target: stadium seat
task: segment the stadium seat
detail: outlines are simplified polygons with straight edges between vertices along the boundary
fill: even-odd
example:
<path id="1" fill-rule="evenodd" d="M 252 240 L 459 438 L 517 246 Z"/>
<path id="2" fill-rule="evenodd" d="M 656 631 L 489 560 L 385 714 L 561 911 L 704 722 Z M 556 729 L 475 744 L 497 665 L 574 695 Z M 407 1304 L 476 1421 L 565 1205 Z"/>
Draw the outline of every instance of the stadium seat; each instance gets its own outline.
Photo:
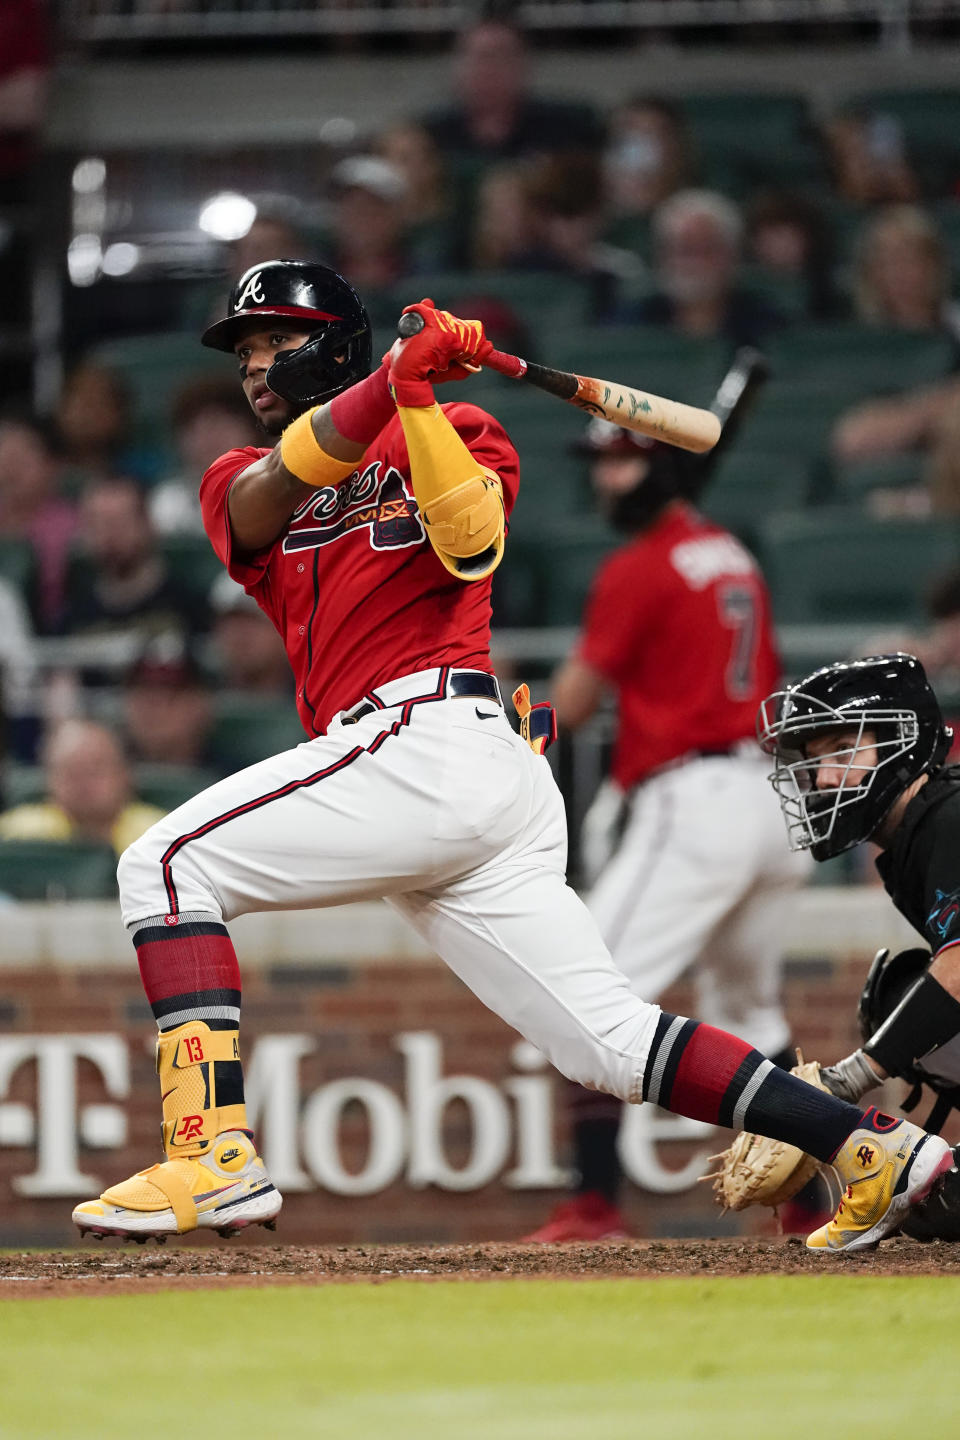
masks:
<path id="1" fill-rule="evenodd" d="M 548 626 L 575 626 L 580 623 L 588 591 L 601 561 L 623 540 L 598 518 L 586 517 L 578 522 L 561 521 L 545 526 L 538 544 L 530 550 L 530 564 L 535 577 L 536 613 L 527 623 Z"/>
<path id="2" fill-rule="evenodd" d="M 832 487 L 836 500 L 861 503 L 872 491 L 895 488 L 913 488 L 922 485 L 925 469 L 925 458 L 921 452 L 909 452 L 904 454 L 880 457 L 852 464 L 843 465 L 835 464 L 831 467 Z"/>
<path id="3" fill-rule="evenodd" d="M 264 700 L 237 693 L 226 692 L 217 697 L 215 721 L 211 738 L 211 749 L 237 770 L 305 742 L 307 738 L 293 702 Z"/>
<path id="4" fill-rule="evenodd" d="M 189 800 L 220 778 L 217 772 L 206 768 L 182 765 L 154 764 L 141 763 L 136 766 L 134 772 L 134 788 L 139 798 L 168 812 Z"/>
<path id="5" fill-rule="evenodd" d="M 397 317 L 413 297 L 430 296 L 439 308 L 450 309 L 470 319 L 470 301 L 486 299 L 499 301 L 515 313 L 529 331 L 531 347 L 539 349 L 538 333 L 541 326 L 559 323 L 581 323 L 586 320 L 589 291 L 585 282 L 577 276 L 554 271 L 512 270 L 508 271 L 454 271 L 430 272 L 407 278 L 395 287 L 395 304 Z"/>
<path id="6" fill-rule="evenodd" d="M 936 518 L 925 520 L 875 520 L 856 512 L 826 508 L 802 514 L 771 517 L 760 526 L 760 557 L 772 591 L 775 617 L 779 623 L 918 623 L 924 619 L 924 596 L 929 583 L 937 574 L 960 561 L 960 522 Z"/>
<path id="7" fill-rule="evenodd" d="M 951 193 L 960 173 L 960 89 L 938 89 L 880 90 L 860 95 L 857 100 L 870 110 L 895 116 L 902 126 L 911 162 L 925 188 L 933 193 Z"/>
<path id="8" fill-rule="evenodd" d="M 8 840 L 0 842 L 0 894 L 24 901 L 45 901 L 115 899 L 117 895 L 116 871 L 118 859 L 111 847 L 78 842 Z"/>
<path id="9" fill-rule="evenodd" d="M 683 109 L 691 129 L 705 183 L 744 199 L 758 184 L 782 183 L 783 174 L 789 174 L 793 185 L 822 178 L 824 170 L 823 156 L 810 128 L 806 100 L 798 94 L 738 92 L 683 95 Z"/>
<path id="10" fill-rule="evenodd" d="M 210 587 L 224 572 L 223 567 L 206 535 L 176 534 L 162 538 L 161 546 L 171 577 L 177 585 L 197 595 L 206 595 Z"/>
<path id="11" fill-rule="evenodd" d="M 546 363 L 557 368 L 599 378 L 616 380 L 654 394 L 663 395 L 695 405 L 705 405 L 711 401 L 729 361 L 730 347 L 726 341 L 692 338 L 667 328 L 646 325 L 566 326 L 543 331 L 543 353 Z"/>
<path id="12" fill-rule="evenodd" d="M 4 537 L 0 539 L 0 576 L 18 590 L 29 606 L 32 600 L 36 580 L 36 558 L 34 550 L 28 541 Z"/>
<path id="13" fill-rule="evenodd" d="M 802 510 L 807 502 L 811 484 L 811 466 L 804 457 L 782 450 L 766 453 L 737 449 L 723 458 L 701 497 L 700 508 L 710 517 L 729 528 L 754 549 L 759 544 L 759 529 L 764 518 L 779 512 Z"/>
<path id="14" fill-rule="evenodd" d="M 849 321 L 792 327 L 770 338 L 767 348 L 774 377 L 787 383 L 833 392 L 841 387 L 847 396 L 866 397 L 905 390 L 940 380 L 954 368 L 954 346 L 948 335 L 868 326 Z"/>

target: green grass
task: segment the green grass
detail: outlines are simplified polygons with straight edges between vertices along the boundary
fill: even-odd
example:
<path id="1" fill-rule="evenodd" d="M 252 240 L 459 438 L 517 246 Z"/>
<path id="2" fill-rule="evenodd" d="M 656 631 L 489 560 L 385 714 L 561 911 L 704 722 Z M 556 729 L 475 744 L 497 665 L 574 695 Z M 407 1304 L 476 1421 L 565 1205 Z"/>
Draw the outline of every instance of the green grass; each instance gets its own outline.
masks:
<path id="1" fill-rule="evenodd" d="M 187 1434 L 209 1440 L 335 1437 L 339 1440 L 700 1440 L 816 1440 L 824 1434 L 902 1440 L 903 1435 L 954 1433 L 956 1336 L 960 1327 L 960 1287 L 951 1279 L 872 1277 L 831 1273 L 814 1277 L 474 1283 L 385 1283 L 0 1302 L 0 1435 L 6 1440 Z"/>

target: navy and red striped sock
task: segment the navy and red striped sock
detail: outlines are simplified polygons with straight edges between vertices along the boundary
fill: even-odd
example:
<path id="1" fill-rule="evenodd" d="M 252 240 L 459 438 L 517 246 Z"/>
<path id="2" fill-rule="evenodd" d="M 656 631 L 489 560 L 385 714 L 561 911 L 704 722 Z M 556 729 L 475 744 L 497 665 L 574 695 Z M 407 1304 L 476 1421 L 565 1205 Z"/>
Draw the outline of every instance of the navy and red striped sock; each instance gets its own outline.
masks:
<path id="1" fill-rule="evenodd" d="M 890 1127 L 890 1117 L 874 1110 L 863 1111 L 787 1073 L 741 1039 L 700 1022 L 662 1011 L 644 1072 L 643 1098 L 681 1115 L 717 1125 L 747 1130 L 795 1145 L 817 1159 L 830 1162 L 850 1134 L 859 1127 L 882 1132 Z"/>
<path id="2" fill-rule="evenodd" d="M 136 923 L 133 934 L 143 986 L 161 1033 L 193 1020 L 201 1020 L 213 1030 L 234 1029 L 239 1025 L 241 1002 L 241 981 L 236 953 L 226 927 L 210 914 L 196 914 L 152 917 Z"/>

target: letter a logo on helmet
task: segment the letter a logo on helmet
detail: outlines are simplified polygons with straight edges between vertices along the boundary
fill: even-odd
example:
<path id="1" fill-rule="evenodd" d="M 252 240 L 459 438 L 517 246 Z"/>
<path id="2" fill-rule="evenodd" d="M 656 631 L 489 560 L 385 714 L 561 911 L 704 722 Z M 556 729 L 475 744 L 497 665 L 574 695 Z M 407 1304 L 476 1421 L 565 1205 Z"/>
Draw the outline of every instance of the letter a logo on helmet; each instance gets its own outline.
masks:
<path id="1" fill-rule="evenodd" d="M 250 278 L 244 286 L 233 306 L 234 313 L 244 309 L 248 301 L 260 306 L 266 302 L 261 285 L 261 274 L 258 269 Z"/>
<path id="2" fill-rule="evenodd" d="M 308 337 L 300 346 L 279 352 L 265 378 L 269 388 L 299 411 L 327 401 L 371 372 L 372 338 L 369 319 L 362 301 L 351 285 L 334 270 L 318 262 L 283 260 L 264 261 L 246 271 L 235 284 L 227 301 L 227 315 L 202 333 L 202 344 L 231 354 L 240 339 L 260 329 L 274 328 L 272 321 L 283 320 L 285 329 Z"/>

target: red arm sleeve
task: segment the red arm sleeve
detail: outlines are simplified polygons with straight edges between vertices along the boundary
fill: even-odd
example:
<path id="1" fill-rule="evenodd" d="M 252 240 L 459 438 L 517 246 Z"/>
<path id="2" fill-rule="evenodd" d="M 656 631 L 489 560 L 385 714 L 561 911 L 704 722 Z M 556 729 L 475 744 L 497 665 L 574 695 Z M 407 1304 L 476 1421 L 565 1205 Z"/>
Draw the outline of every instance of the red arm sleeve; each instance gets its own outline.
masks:
<path id="1" fill-rule="evenodd" d="M 264 576 L 273 546 L 238 557 L 234 552 L 227 502 L 232 484 L 243 471 L 270 451 L 251 446 L 227 452 L 212 464 L 202 478 L 199 492 L 203 524 L 215 552 L 231 576 L 248 590 L 252 590 Z"/>

